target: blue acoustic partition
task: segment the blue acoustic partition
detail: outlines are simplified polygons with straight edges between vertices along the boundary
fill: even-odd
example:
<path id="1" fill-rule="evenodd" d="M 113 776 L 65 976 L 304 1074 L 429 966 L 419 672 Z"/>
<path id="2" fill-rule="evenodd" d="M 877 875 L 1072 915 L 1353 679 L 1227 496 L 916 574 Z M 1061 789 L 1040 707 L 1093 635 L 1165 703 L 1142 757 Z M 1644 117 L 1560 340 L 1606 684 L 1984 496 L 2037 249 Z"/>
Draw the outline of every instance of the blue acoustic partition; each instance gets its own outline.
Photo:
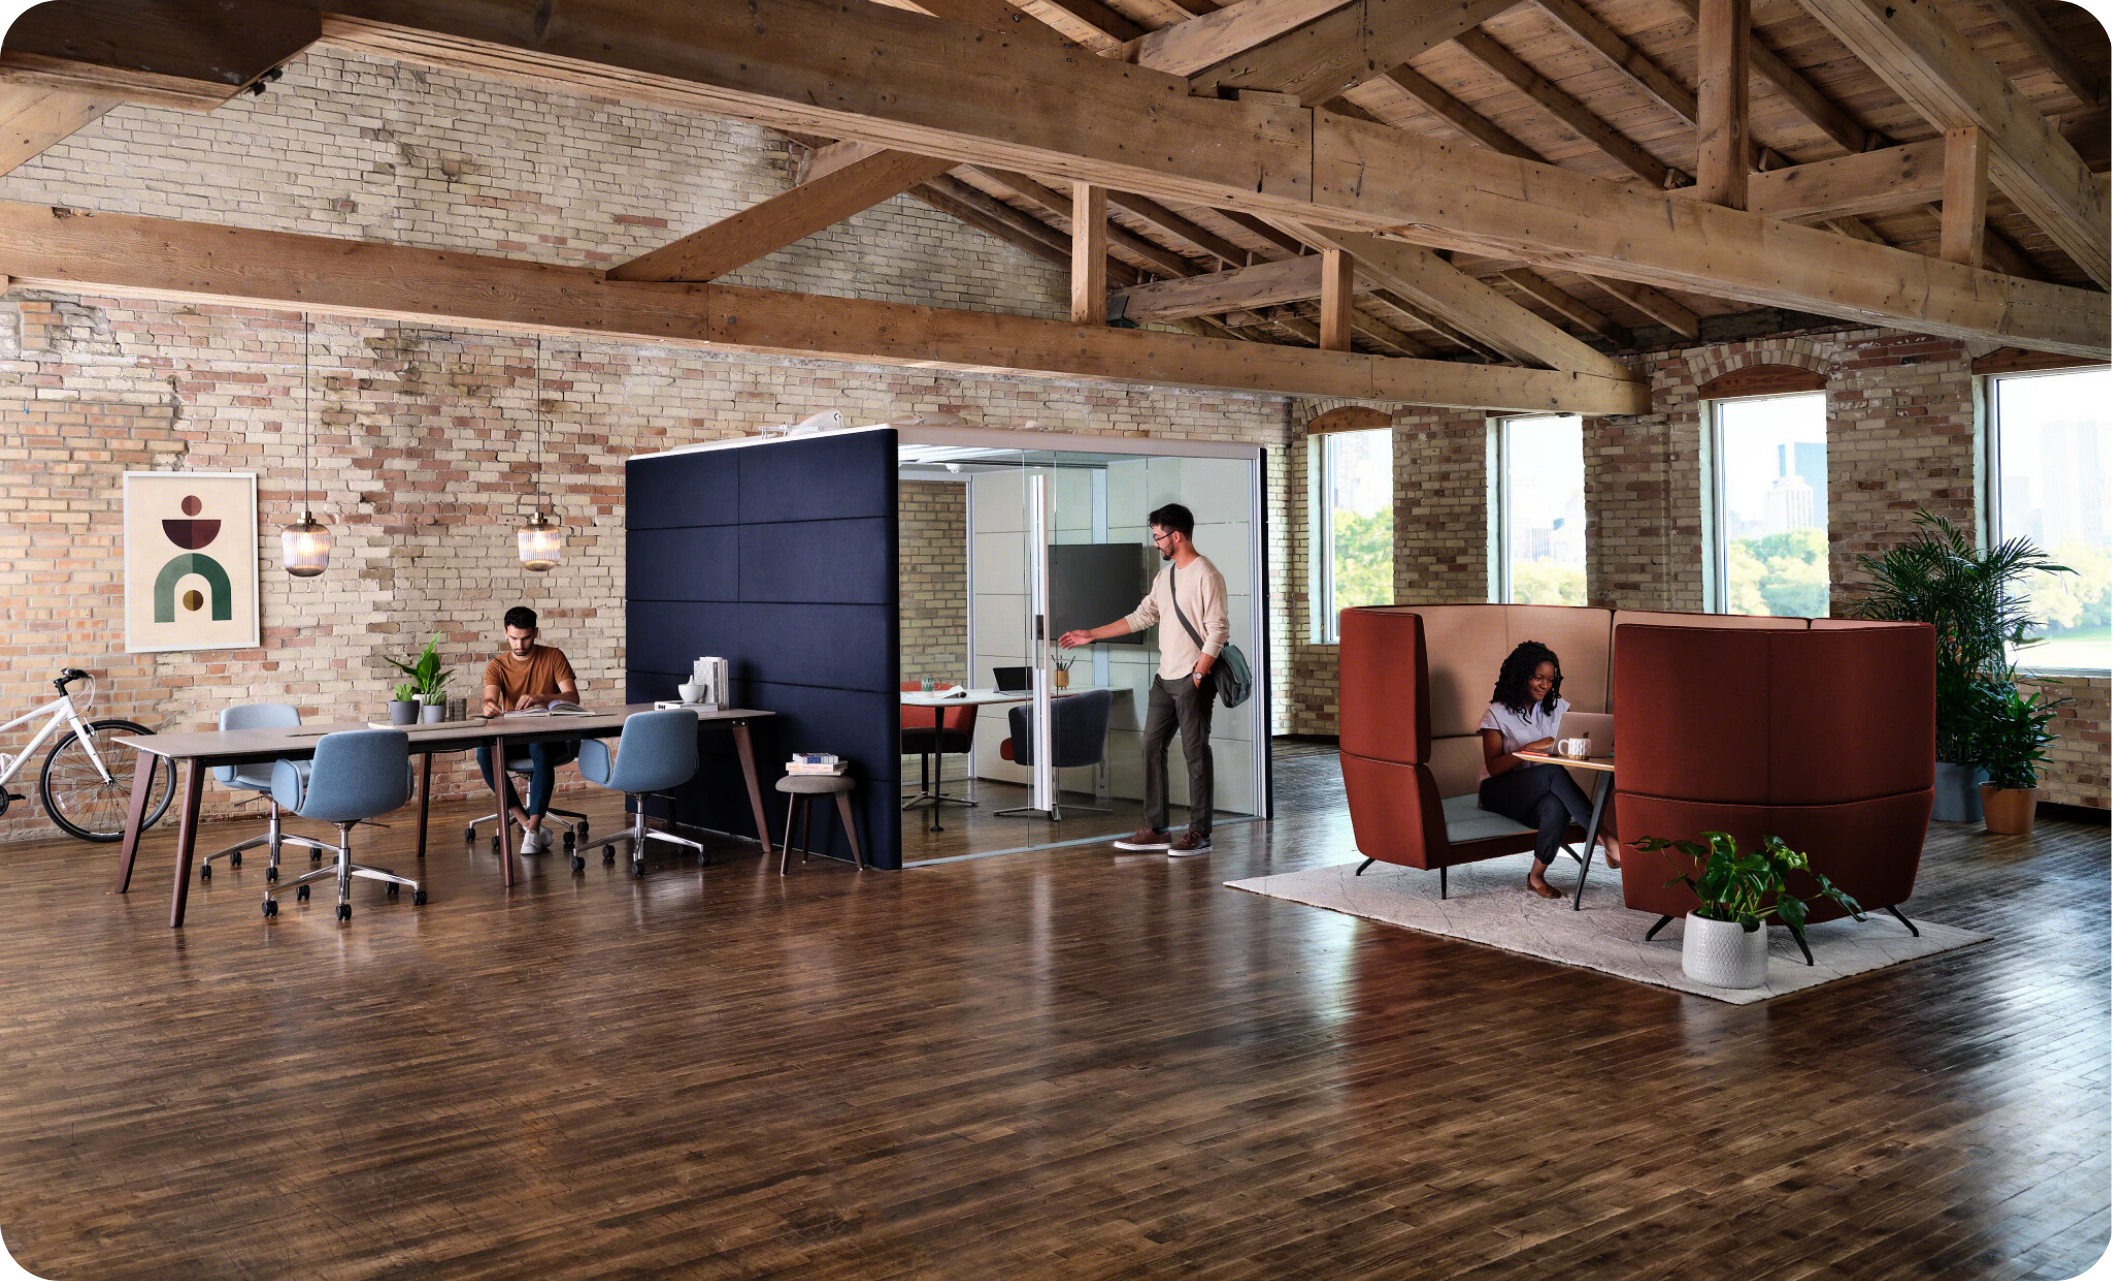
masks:
<path id="1" fill-rule="evenodd" d="M 859 786 L 854 798 L 865 855 L 875 867 L 900 868 L 897 435 L 893 429 L 874 429 L 725 446 L 633 459 L 627 465 L 627 697 L 634 702 L 673 698 L 698 656 L 727 657 L 736 704 L 777 713 L 755 725 L 756 755 L 775 840 L 784 816 L 783 797 L 771 788 L 792 751 L 827 751 L 848 759 Z M 754 825 L 729 730 L 708 725 L 701 729 L 704 769 L 676 799 L 672 819 L 706 828 L 754 837 Z M 848 859 L 851 852 L 831 807 L 816 807 L 816 835 L 827 834 L 827 852 Z"/>

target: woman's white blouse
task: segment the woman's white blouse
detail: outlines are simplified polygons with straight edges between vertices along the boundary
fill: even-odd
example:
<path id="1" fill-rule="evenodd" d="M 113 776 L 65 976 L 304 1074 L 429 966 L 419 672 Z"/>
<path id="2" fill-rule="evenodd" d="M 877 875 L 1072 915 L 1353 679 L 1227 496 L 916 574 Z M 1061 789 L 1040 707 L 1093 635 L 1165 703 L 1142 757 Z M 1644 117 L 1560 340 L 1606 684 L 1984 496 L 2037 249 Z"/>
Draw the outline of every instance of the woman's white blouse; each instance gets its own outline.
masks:
<path id="1" fill-rule="evenodd" d="M 1553 712 L 1545 711 L 1541 703 L 1531 704 L 1523 716 L 1498 703 L 1490 704 L 1477 729 L 1483 730 L 1498 730 L 1503 737 L 1503 751 L 1512 754 L 1527 744 L 1556 735 L 1562 716 L 1571 705 L 1566 699 L 1558 698 Z M 1485 756 L 1481 777 L 1485 779 L 1490 777 Z"/>

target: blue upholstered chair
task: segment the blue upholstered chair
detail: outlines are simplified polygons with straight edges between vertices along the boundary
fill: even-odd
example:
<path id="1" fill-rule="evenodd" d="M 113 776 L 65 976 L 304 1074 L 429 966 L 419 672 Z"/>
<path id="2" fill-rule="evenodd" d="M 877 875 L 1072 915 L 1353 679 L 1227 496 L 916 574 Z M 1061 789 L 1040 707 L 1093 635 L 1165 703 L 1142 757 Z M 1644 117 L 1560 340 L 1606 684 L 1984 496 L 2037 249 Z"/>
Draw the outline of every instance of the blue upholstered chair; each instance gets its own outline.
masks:
<path id="1" fill-rule="evenodd" d="M 1113 698 L 1111 690 L 1098 690 L 1052 698 L 1050 705 L 1052 768 L 1061 769 L 1098 765 L 1104 759 Z M 1015 705 L 1009 711 L 1011 757 L 1018 765 L 1033 767 L 1032 707 Z M 1061 821 L 1064 808 L 1060 788 L 1049 812 L 1051 819 Z M 1030 807 L 996 811 L 999 816 L 1036 815 L 1041 812 Z M 1072 806 L 1074 812 L 1106 814 L 1110 809 Z"/>
<path id="2" fill-rule="evenodd" d="M 235 789 L 259 793 L 271 806 L 267 833 L 247 840 L 207 856 L 200 865 L 200 881 L 210 881 L 214 859 L 227 858 L 230 866 L 240 867 L 243 851 L 264 845 L 269 851 L 266 880 L 278 880 L 281 845 L 289 844 L 310 849 L 313 861 L 332 847 L 306 837 L 282 833 L 280 806 L 271 796 L 273 761 L 239 765 L 217 766 L 212 770 L 215 781 Z M 220 730 L 296 728 L 301 722 L 298 709 L 288 703 L 255 703 L 228 707 L 219 712 L 218 723 Z"/>
<path id="3" fill-rule="evenodd" d="M 603 846 L 604 863 L 614 862 L 614 841 L 629 840 L 633 876 L 644 877 L 643 852 L 647 839 L 658 839 L 695 849 L 701 865 L 706 859 L 702 844 L 664 831 L 648 829 L 643 797 L 669 791 L 691 780 L 699 767 L 697 714 L 678 708 L 631 715 L 624 724 L 614 756 L 605 741 L 589 739 L 582 743 L 577 765 L 582 776 L 596 785 L 626 793 L 636 806 L 632 830 L 607 839 Z M 584 870 L 584 857 L 575 852 L 573 871 Z"/>
<path id="4" fill-rule="evenodd" d="M 276 893 L 294 887 L 298 901 L 309 898 L 309 883 L 332 876 L 338 880 L 337 919 L 350 919 L 350 887 L 354 876 L 382 881 L 393 898 L 402 886 L 412 887 L 414 904 L 423 905 L 428 897 L 417 881 L 381 869 L 352 863 L 349 851 L 349 832 L 356 823 L 398 810 L 410 800 L 413 786 L 407 734 L 402 730 L 382 729 L 327 734 L 318 741 L 311 769 L 303 770 L 294 761 L 280 760 L 273 766 L 273 795 L 276 803 L 301 817 L 336 824 L 340 836 L 335 866 L 313 870 L 286 884 L 267 889 L 262 908 L 266 918 L 277 915 Z"/>

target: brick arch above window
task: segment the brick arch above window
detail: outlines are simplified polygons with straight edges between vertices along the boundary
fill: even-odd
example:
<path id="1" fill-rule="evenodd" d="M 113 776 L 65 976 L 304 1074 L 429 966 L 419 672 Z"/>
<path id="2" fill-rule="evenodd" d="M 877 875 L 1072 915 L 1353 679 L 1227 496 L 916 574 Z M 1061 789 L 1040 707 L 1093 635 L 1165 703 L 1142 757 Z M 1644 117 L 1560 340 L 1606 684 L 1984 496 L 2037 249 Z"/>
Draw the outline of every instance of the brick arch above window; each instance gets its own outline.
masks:
<path id="1" fill-rule="evenodd" d="M 1393 423 L 1392 415 L 1386 411 L 1365 406 L 1349 405 L 1330 410 L 1318 415 L 1309 421 L 1306 427 L 1307 434 L 1322 434 L 1334 432 L 1390 428 Z"/>
<path id="2" fill-rule="evenodd" d="M 1758 364 L 1727 371 L 1699 385 L 1696 394 L 1702 400 L 1778 395 L 1825 390 L 1829 379 L 1824 373 L 1792 365 Z"/>
<path id="3" fill-rule="evenodd" d="M 1698 349 L 1687 355 L 1693 381 L 1706 387 L 1728 374 L 1761 367 L 1788 367 L 1819 375 L 1823 384 L 1836 374 L 1836 361 L 1823 351 L 1820 341 L 1807 337 L 1778 337 L 1722 345 L 1718 347 Z M 1740 394 L 1772 394 L 1765 392 L 1741 392 Z M 1819 388 L 1806 387 L 1793 390 L 1814 390 Z"/>

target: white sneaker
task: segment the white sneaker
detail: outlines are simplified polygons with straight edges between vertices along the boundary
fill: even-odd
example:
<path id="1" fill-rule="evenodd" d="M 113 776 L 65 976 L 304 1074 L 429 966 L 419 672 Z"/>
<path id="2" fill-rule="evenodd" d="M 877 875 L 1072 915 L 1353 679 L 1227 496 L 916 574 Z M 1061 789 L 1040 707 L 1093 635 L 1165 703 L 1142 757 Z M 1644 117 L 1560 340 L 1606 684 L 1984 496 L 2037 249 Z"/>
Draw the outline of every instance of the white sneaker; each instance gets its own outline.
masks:
<path id="1" fill-rule="evenodd" d="M 546 853 L 549 849 L 551 844 L 549 833 L 539 828 L 524 831 L 520 844 L 520 852 L 525 855 Z"/>

